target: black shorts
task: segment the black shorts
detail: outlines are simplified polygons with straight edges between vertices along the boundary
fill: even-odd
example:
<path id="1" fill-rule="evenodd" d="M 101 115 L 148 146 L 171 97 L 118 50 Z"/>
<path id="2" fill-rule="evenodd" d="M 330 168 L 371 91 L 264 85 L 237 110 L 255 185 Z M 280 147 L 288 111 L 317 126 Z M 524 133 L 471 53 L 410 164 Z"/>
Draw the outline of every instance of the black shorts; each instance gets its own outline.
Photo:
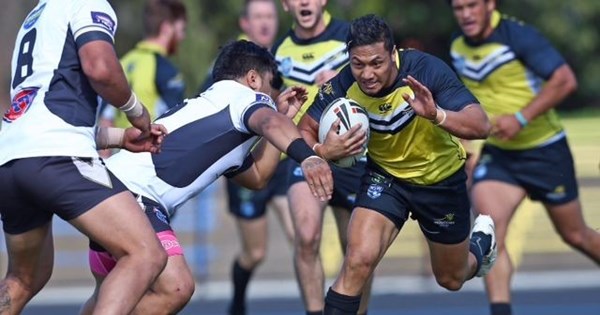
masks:
<path id="1" fill-rule="evenodd" d="M 573 160 L 566 137 L 547 145 L 529 150 L 505 150 L 486 144 L 482 149 L 479 161 L 473 173 L 473 185 L 486 180 L 495 180 L 521 187 L 525 190 L 531 199 L 541 201 L 545 203 L 559 205 L 572 201 L 578 197 L 578 188 Z"/>
<path id="2" fill-rule="evenodd" d="M 137 200 L 151 224 L 153 228 L 157 235 L 159 235 L 163 232 L 173 232 L 172 228 L 170 225 L 170 221 L 167 210 L 163 206 L 156 202 L 152 200 L 142 196 L 136 195 Z M 100 252 L 105 252 L 106 250 L 102 246 L 95 242 L 90 240 L 89 245 L 92 250 Z"/>
<path id="3" fill-rule="evenodd" d="M 100 158 L 55 157 L 35 157 L 14 160 L 0 166 L 0 213 L 2 218 L 4 231 L 9 234 L 20 234 L 41 226 L 49 222 L 55 213 L 65 221 L 74 219 L 108 198 L 127 189 L 106 167 Z"/>
<path id="4" fill-rule="evenodd" d="M 273 198 L 277 196 L 285 196 L 287 192 L 287 171 L 289 167 L 290 159 L 283 159 L 278 165 L 271 179 L 265 188 L 261 190 L 252 190 L 239 185 L 230 180 L 227 181 L 227 187 L 229 207 L 230 212 L 236 217 L 249 220 L 261 217 L 265 215 L 268 202 Z"/>
<path id="5" fill-rule="evenodd" d="M 354 166 L 346 168 L 339 167 L 329 162 L 331 168 L 334 181 L 334 189 L 332 197 L 328 204 L 333 207 L 339 207 L 347 209 L 351 211 L 356 200 L 357 193 L 360 187 L 360 179 L 365 172 L 366 158 L 360 160 Z M 305 181 L 301 167 L 297 162 L 293 161 L 288 174 L 288 187 L 298 182 Z"/>
<path id="6" fill-rule="evenodd" d="M 381 213 L 394 223 L 400 231 L 409 216 L 417 220 L 424 235 L 431 241 L 446 244 L 454 244 L 462 242 L 468 237 L 470 230 L 470 204 L 466 187 L 466 174 L 462 168 L 454 174 L 438 183 L 431 185 L 415 185 L 398 179 L 389 174 L 373 163 L 369 162 L 366 168 L 366 172 L 362 179 L 361 187 L 355 207 L 363 207 Z"/>

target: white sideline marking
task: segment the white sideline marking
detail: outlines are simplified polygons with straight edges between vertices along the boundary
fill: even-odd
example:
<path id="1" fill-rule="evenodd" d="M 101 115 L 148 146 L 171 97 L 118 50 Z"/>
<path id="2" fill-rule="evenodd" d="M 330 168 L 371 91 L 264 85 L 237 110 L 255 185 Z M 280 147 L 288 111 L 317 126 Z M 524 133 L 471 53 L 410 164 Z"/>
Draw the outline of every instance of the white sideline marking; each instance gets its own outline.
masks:
<path id="1" fill-rule="evenodd" d="M 600 288 L 600 270 L 590 270 L 580 271 L 572 270 L 565 271 L 525 272 L 517 273 L 513 281 L 513 287 L 515 291 L 586 288 Z M 429 293 L 442 294 L 448 292 L 436 284 L 434 278 L 426 278 L 419 276 L 380 276 L 375 278 L 372 295 L 385 294 L 408 294 Z M 49 287 L 42 290 L 29 304 L 37 305 L 82 304 L 89 297 L 93 290 L 92 286 L 81 286 L 79 287 Z M 249 299 L 284 298 L 290 298 L 299 297 L 299 291 L 295 279 L 288 279 L 284 280 L 258 280 L 250 283 L 249 294 Z M 192 300 L 228 300 L 232 291 L 230 283 L 226 281 L 214 281 L 206 283 L 197 283 L 196 290 Z M 482 279 L 476 278 L 466 283 L 460 291 L 466 292 L 480 292 L 484 290 Z M 326 288 L 330 285 L 334 279 L 328 279 Z"/>

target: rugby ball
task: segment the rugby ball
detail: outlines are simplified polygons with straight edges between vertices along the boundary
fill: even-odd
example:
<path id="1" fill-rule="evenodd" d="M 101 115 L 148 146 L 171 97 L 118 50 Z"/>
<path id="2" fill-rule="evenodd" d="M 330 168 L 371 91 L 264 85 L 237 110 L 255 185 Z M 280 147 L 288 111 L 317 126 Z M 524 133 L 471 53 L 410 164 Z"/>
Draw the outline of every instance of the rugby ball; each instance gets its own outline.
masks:
<path id="1" fill-rule="evenodd" d="M 361 129 L 365 130 L 367 134 L 367 141 L 364 146 L 362 153 L 352 156 L 345 157 L 331 162 L 340 167 L 350 167 L 356 164 L 357 161 L 365 156 L 369 135 L 369 120 L 367 112 L 354 100 L 342 97 L 336 99 L 327 106 L 322 113 L 319 124 L 319 142 L 324 143 L 326 136 L 334 122 L 339 119 L 340 121 L 339 129 L 336 134 L 341 135 L 345 133 L 355 125 L 359 123 L 361 124 Z"/>

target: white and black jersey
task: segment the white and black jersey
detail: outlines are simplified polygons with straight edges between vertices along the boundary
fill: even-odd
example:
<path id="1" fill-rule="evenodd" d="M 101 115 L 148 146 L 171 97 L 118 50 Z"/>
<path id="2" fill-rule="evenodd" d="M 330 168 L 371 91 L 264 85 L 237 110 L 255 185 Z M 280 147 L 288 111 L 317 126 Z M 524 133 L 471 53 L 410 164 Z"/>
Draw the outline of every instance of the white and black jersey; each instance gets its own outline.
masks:
<path id="1" fill-rule="evenodd" d="M 3 116 L 2 128 L 0 132 L 0 166 L 11 160 L 21 158 L 47 156 L 66 156 L 93 157 L 97 156 L 94 138 L 95 117 L 97 105 L 97 94 L 92 88 L 82 69 L 77 52 L 82 46 L 91 41 L 102 40 L 112 43 L 117 26 L 117 21 L 114 11 L 106 0 L 41 0 L 25 19 L 18 33 L 12 58 L 11 105 L 9 109 Z"/>
<path id="2" fill-rule="evenodd" d="M 274 110 L 275 105 L 272 99 L 265 94 L 257 92 L 235 81 L 226 80 L 215 83 L 206 91 L 195 98 L 186 100 L 183 104 L 176 106 L 157 119 L 156 123 L 163 124 L 170 133 L 164 139 L 160 154 L 142 153 L 133 153 L 123 150 L 106 160 L 108 168 L 133 192 L 161 203 L 171 213 L 186 201 L 199 193 L 208 185 L 222 175 L 233 175 L 248 168 L 252 162 L 249 153 L 258 138 L 247 126 L 251 114 L 258 109 L 268 107 Z"/>

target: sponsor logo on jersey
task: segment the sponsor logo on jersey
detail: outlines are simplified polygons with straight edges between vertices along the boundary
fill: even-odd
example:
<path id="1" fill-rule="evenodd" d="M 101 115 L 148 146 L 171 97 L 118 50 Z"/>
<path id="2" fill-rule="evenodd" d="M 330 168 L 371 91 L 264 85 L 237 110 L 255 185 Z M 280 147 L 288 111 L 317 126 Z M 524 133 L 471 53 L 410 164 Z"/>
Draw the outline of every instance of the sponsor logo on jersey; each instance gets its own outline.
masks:
<path id="1" fill-rule="evenodd" d="M 27 18 L 25 20 L 23 24 L 23 28 L 26 30 L 30 28 L 35 25 L 35 24 L 41 15 L 43 10 L 45 9 L 46 3 L 44 3 L 37 9 L 31 12 Z"/>
<path id="2" fill-rule="evenodd" d="M 154 213 L 157 218 L 164 223 L 168 225 L 169 223 L 166 215 L 161 211 L 158 208 L 154 207 L 153 210 Z"/>
<path id="3" fill-rule="evenodd" d="M 443 228 L 447 228 L 455 224 L 455 214 L 453 213 L 448 213 L 442 218 L 436 219 L 435 218 L 433 222 L 434 224 Z"/>
<path id="4" fill-rule="evenodd" d="M 3 119 L 6 123 L 11 123 L 24 115 L 32 104 L 34 99 L 38 92 L 38 88 L 26 88 L 16 94 L 12 101 L 10 108 L 5 112 Z"/>
<path id="5" fill-rule="evenodd" d="M 556 187 L 555 188 L 552 192 L 547 193 L 546 196 L 549 200 L 554 200 L 556 201 L 565 198 L 567 194 L 566 189 L 564 185 L 560 185 Z"/>
<path id="6" fill-rule="evenodd" d="M 305 61 L 314 59 L 315 57 L 313 52 L 310 52 L 302 54 L 302 59 Z"/>
<path id="7" fill-rule="evenodd" d="M 383 193 L 384 188 L 383 186 L 376 184 L 372 184 L 368 187 L 367 194 L 371 199 L 375 199 L 381 196 L 382 191 Z"/>
<path id="8" fill-rule="evenodd" d="M 289 76 L 290 72 L 292 71 L 293 65 L 292 59 L 289 57 L 285 57 L 281 62 L 279 68 L 280 72 L 285 76 Z"/>
<path id="9" fill-rule="evenodd" d="M 275 107 L 274 100 L 273 102 L 272 98 L 265 94 L 260 93 L 256 93 L 256 98 L 255 103 L 264 104 L 268 105 L 272 107 Z"/>
<path id="10" fill-rule="evenodd" d="M 93 11 L 92 10 L 91 15 L 93 23 L 98 24 L 107 29 L 114 37 L 116 24 L 114 21 L 109 15 L 103 12 L 99 12 Z"/>
<path id="11" fill-rule="evenodd" d="M 379 112 L 383 114 L 388 112 L 392 109 L 392 105 L 389 103 L 386 103 L 379 105 L 378 110 L 379 108 Z"/>

